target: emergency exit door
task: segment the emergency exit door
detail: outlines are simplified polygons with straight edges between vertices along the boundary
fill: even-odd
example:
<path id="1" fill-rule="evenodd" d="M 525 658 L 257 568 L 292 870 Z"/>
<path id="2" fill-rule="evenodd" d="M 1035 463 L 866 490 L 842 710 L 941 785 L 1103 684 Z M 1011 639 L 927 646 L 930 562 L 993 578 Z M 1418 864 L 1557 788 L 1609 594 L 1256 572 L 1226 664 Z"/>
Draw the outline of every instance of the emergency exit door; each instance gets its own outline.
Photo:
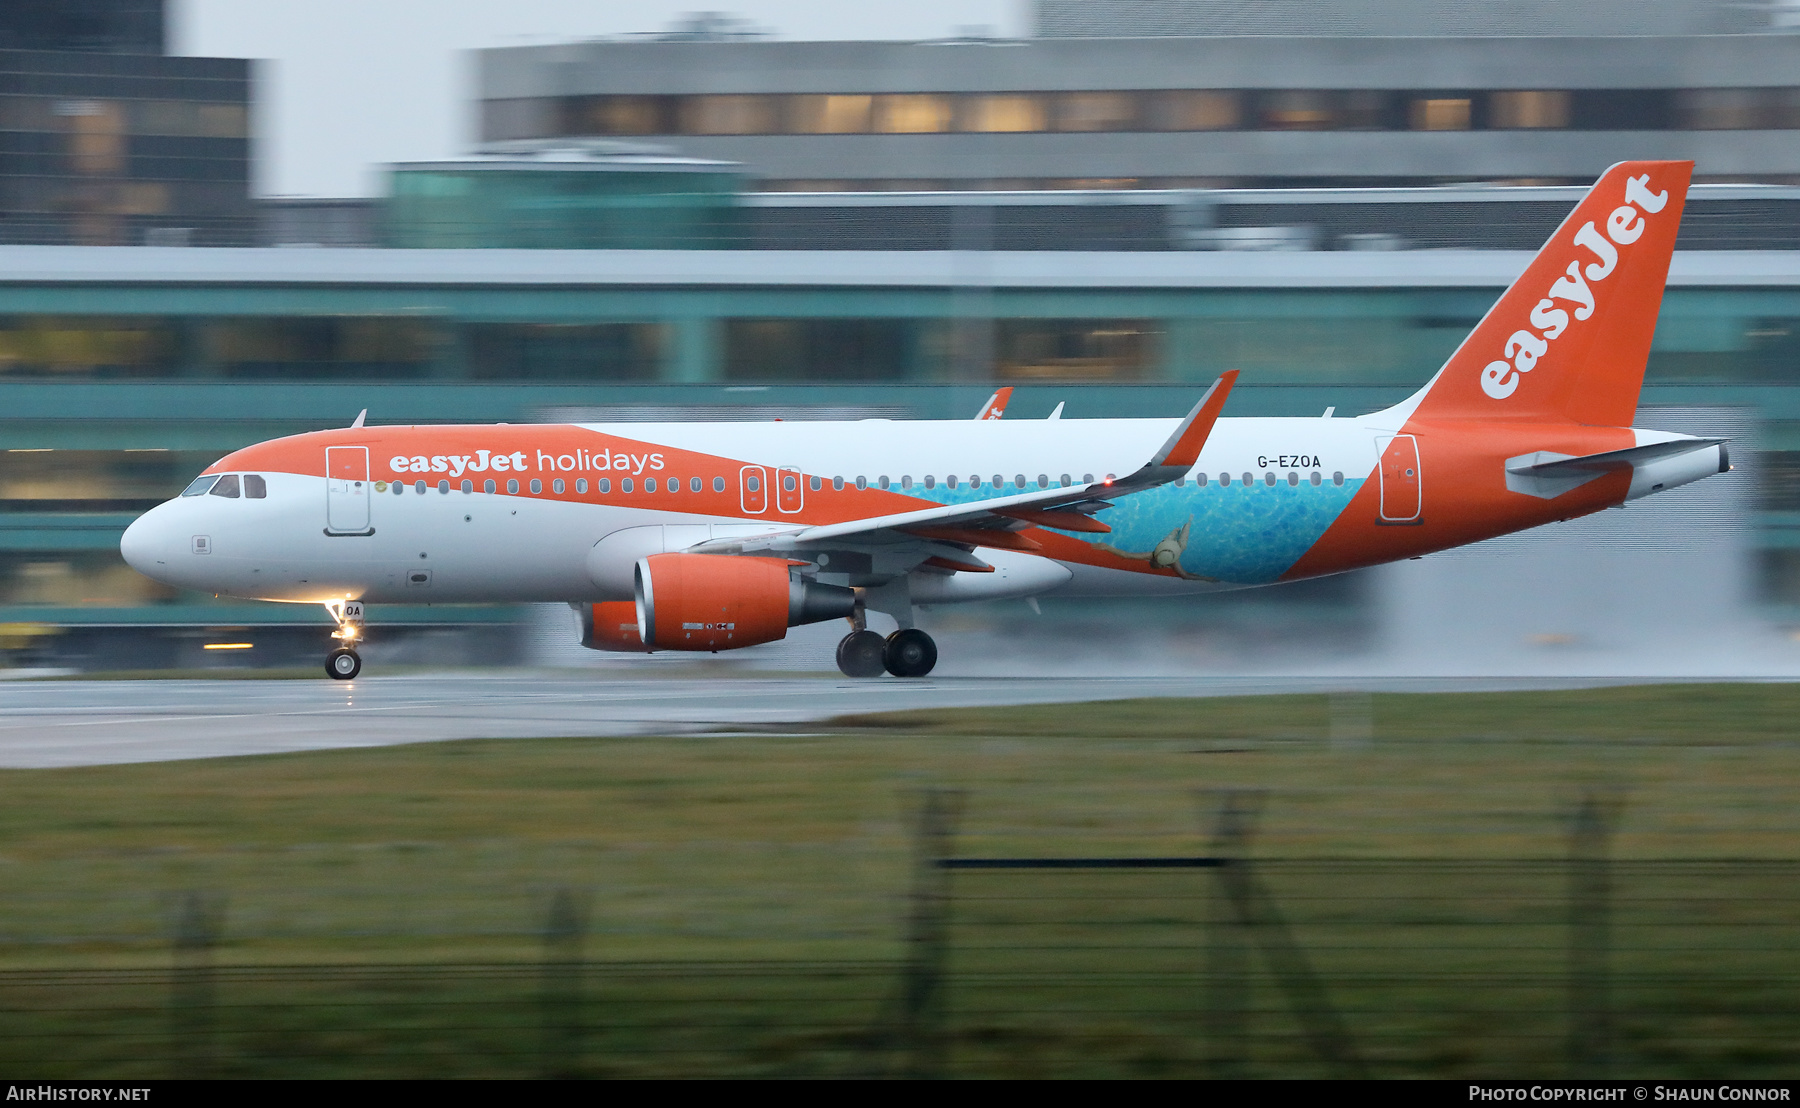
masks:
<path id="1" fill-rule="evenodd" d="M 1379 470 L 1380 522 L 1392 524 L 1411 524 L 1422 522 L 1422 499 L 1421 470 L 1416 438 L 1410 435 L 1398 435 L 1377 440 L 1381 460 Z"/>
<path id="2" fill-rule="evenodd" d="M 371 533 L 370 516 L 369 456 L 367 447 L 361 446 L 328 447 L 326 452 L 327 532 L 334 535 L 366 535 Z"/>

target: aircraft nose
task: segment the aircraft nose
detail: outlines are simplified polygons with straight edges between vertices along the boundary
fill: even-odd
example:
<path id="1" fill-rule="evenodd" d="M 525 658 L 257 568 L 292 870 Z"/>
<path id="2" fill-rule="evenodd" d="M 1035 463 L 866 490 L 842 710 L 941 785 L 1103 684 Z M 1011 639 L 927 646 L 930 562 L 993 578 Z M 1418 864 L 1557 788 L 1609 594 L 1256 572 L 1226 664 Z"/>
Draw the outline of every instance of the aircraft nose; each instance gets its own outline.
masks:
<path id="1" fill-rule="evenodd" d="M 120 539 L 120 552 L 127 564 L 144 575 L 159 579 L 166 575 L 169 557 L 168 544 L 168 530 L 165 521 L 156 518 L 158 511 L 152 510 L 130 524 Z"/>

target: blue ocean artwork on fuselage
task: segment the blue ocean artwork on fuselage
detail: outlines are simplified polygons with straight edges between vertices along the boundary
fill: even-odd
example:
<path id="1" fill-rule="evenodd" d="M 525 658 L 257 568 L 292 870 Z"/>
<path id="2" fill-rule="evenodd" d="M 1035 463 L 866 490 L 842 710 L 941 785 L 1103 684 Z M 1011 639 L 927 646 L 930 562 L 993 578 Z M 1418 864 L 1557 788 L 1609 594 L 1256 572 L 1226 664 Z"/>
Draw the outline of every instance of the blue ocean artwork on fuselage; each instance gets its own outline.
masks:
<path id="1" fill-rule="evenodd" d="M 1324 533 L 1362 486 L 1361 479 L 1348 479 L 1340 486 L 1326 480 L 1316 487 L 1304 476 L 1293 486 L 1280 473 L 1272 486 L 1260 474 L 1248 485 L 1236 474 L 1227 486 L 1210 477 L 1207 485 L 1165 485 L 1121 497 L 1094 517 L 1110 526 L 1110 533 L 1073 535 L 1112 554 L 1174 572 L 1182 578 L 1240 585 L 1266 584 L 1278 580 Z M 912 488 L 907 494 L 942 504 L 967 504 L 1026 491 L 987 484 L 982 489 Z"/>

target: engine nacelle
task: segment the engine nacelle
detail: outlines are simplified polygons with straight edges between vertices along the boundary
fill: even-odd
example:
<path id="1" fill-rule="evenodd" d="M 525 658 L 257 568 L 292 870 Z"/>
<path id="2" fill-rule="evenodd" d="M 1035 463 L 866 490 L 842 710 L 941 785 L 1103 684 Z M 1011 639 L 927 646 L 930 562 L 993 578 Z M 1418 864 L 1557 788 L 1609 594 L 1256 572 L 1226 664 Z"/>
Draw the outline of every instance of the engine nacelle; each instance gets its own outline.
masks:
<path id="1" fill-rule="evenodd" d="M 646 649 L 720 651 L 784 639 L 788 627 L 851 615 L 856 600 L 849 588 L 819 584 L 802 578 L 785 559 L 680 553 L 669 553 L 639 558 L 634 571 L 635 607 L 639 632 Z"/>
<path id="2" fill-rule="evenodd" d="M 648 652 L 639 632 L 635 603 L 631 601 L 607 602 L 576 605 L 582 624 L 581 646 L 591 649 L 613 652 Z"/>

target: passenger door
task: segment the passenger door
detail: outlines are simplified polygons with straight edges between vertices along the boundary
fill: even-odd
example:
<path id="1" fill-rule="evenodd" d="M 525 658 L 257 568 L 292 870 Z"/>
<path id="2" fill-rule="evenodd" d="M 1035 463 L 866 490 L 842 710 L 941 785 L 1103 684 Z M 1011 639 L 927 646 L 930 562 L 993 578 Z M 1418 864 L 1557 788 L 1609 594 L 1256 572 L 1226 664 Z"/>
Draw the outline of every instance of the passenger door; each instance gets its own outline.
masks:
<path id="1" fill-rule="evenodd" d="M 1420 462 L 1416 439 L 1413 435 L 1397 435 L 1377 440 L 1381 458 L 1379 470 L 1380 522 L 1388 524 L 1413 524 L 1422 522 L 1422 487 Z"/>
<path id="2" fill-rule="evenodd" d="M 370 517 L 369 456 L 367 447 L 360 446 L 327 447 L 327 521 L 326 532 L 335 535 L 371 535 Z"/>

